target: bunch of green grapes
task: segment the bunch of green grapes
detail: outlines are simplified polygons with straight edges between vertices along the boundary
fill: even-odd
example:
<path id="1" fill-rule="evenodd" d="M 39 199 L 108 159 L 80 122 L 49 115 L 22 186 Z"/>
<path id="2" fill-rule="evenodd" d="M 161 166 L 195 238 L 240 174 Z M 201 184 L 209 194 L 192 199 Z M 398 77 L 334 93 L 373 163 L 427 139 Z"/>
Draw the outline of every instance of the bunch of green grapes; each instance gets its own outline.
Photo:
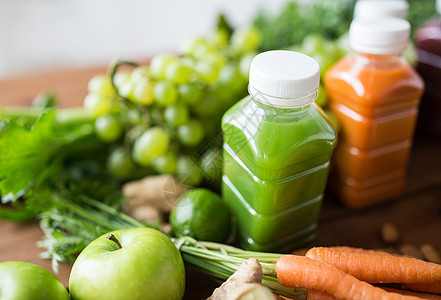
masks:
<path id="1" fill-rule="evenodd" d="M 211 37 L 205 38 L 198 37 L 187 41 L 184 45 L 180 55 L 160 54 L 153 56 L 149 65 L 138 65 L 134 63 L 120 61 L 111 68 L 110 74 L 94 76 L 88 84 L 88 93 L 83 105 L 96 117 L 95 128 L 96 134 L 103 142 L 110 143 L 115 146 L 108 158 L 108 167 L 113 174 L 122 179 L 130 179 L 141 174 L 177 174 L 185 184 L 198 187 L 204 179 L 215 181 L 220 179 L 222 162 L 221 157 L 221 141 L 220 124 L 223 113 L 246 94 L 250 64 L 260 44 L 260 33 L 253 27 L 237 29 L 231 35 L 225 30 L 218 29 Z M 133 69 L 119 68 L 124 64 L 131 65 Z"/>

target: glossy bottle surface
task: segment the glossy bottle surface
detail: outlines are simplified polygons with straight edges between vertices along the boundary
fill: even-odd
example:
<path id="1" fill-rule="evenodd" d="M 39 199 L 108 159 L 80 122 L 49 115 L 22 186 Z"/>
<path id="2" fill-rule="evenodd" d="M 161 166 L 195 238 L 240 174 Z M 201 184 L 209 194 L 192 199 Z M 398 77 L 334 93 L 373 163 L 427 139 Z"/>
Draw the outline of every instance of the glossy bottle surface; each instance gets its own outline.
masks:
<path id="1" fill-rule="evenodd" d="M 425 84 L 425 92 L 420 104 L 420 113 L 418 121 L 418 132 L 435 136 L 441 137 L 441 19 L 439 18 L 429 22 L 417 30 L 416 35 L 416 42 L 418 54 L 418 62 L 417 69 L 424 80 Z"/>
<path id="2" fill-rule="evenodd" d="M 330 108 L 337 116 L 341 122 L 342 128 L 338 147 L 335 152 L 335 166 L 331 181 L 333 188 L 346 205 L 355 208 L 364 207 L 399 195 L 404 185 L 407 163 L 411 148 L 415 125 L 417 118 L 419 101 L 424 88 L 424 84 L 419 76 L 400 55 L 377 55 L 355 54 L 346 57 L 336 64 L 325 76 L 325 85 L 330 101 Z"/>
<path id="3" fill-rule="evenodd" d="M 321 202 L 329 167 L 329 161 L 336 143 L 336 134 L 333 127 L 321 109 L 313 103 L 299 108 L 276 108 L 259 103 L 248 96 L 231 108 L 223 117 L 222 128 L 224 135 L 224 170 L 222 191 L 224 199 L 236 217 L 238 226 L 238 240 L 241 247 L 261 251 L 283 251 L 310 244 L 314 239 Z"/>

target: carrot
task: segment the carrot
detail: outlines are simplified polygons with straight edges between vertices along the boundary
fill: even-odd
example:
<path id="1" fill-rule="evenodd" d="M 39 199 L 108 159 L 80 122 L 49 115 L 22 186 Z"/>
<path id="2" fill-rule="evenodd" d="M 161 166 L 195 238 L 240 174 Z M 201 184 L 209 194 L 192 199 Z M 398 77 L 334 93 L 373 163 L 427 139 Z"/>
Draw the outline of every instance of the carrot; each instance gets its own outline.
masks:
<path id="1" fill-rule="evenodd" d="M 312 290 L 308 290 L 307 300 L 335 300 L 337 299 L 333 296 L 327 293 L 322 291 Z"/>
<path id="2" fill-rule="evenodd" d="M 309 250 L 306 256 L 313 259 L 319 260 L 325 263 L 333 266 L 361 280 L 373 283 L 423 283 L 441 281 L 441 265 L 427 262 L 413 258 L 399 256 L 380 254 L 373 250 L 367 251 L 350 251 L 321 247 L 317 247 Z"/>
<path id="3" fill-rule="evenodd" d="M 424 293 L 419 293 L 406 290 L 403 290 L 386 287 L 380 287 L 383 289 L 389 292 L 396 293 L 404 295 L 419 297 L 419 298 L 429 300 L 441 300 L 441 297 L 437 295 L 430 294 Z"/>
<path id="4" fill-rule="evenodd" d="M 380 255 L 395 255 L 384 251 L 374 250 L 365 249 L 361 248 L 357 248 L 346 246 L 334 246 L 332 247 L 328 247 L 331 249 L 336 249 L 334 250 L 353 252 L 360 253 L 364 253 Z"/>
<path id="5" fill-rule="evenodd" d="M 339 299 L 346 300 L 372 299 L 385 300 L 409 300 L 418 298 L 410 296 L 405 296 L 387 292 L 379 288 L 375 287 L 352 276 L 336 268 L 317 260 L 302 256 L 288 255 L 284 255 L 279 258 L 276 264 L 276 271 L 279 282 L 283 285 L 289 287 L 302 287 L 308 289 L 312 289 L 325 292 Z"/>
<path id="6" fill-rule="evenodd" d="M 415 291 L 426 292 L 437 294 L 441 294 L 441 281 L 437 281 L 439 282 L 427 283 L 413 283 L 405 284 L 406 287 L 410 289 Z"/>

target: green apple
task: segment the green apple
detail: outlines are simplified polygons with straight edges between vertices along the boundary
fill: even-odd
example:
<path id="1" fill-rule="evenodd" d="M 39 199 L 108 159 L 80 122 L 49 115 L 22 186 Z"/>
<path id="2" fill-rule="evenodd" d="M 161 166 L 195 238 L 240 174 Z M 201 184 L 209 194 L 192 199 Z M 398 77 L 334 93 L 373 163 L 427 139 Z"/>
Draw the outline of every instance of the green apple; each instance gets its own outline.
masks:
<path id="1" fill-rule="evenodd" d="M 69 295 L 66 289 L 56 276 L 42 267 L 31 263 L 19 261 L 8 261 L 0 263 L 0 300 L 39 300 L 43 299 L 48 300 L 65 300 L 69 299 Z"/>
<path id="2" fill-rule="evenodd" d="M 69 278 L 69 287 L 72 298 L 76 300 L 101 299 L 129 299 L 134 300 L 141 299 L 158 300 L 162 299 L 167 300 L 182 299 L 185 288 L 185 273 L 184 264 L 178 249 L 167 236 L 157 230 L 148 228 L 134 228 L 114 231 L 98 238 L 89 244 L 80 254 L 74 264 Z"/>

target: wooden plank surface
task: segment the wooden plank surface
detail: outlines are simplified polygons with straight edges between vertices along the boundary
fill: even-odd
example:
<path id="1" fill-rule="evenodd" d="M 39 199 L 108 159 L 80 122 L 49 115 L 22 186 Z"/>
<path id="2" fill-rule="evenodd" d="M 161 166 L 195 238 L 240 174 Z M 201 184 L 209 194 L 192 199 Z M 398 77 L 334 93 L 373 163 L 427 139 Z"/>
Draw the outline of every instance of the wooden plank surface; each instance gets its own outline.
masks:
<path id="1" fill-rule="evenodd" d="M 386 222 L 391 222 L 397 225 L 402 234 L 401 243 L 410 243 L 418 247 L 426 243 L 431 244 L 441 251 L 441 141 L 434 139 L 418 137 L 415 141 L 410 160 L 407 184 L 404 195 L 393 200 L 361 211 L 351 211 L 345 208 L 335 199 L 330 194 L 325 197 L 320 218 L 318 236 L 316 245 L 345 245 L 369 248 L 385 248 L 380 236 L 380 227 Z M 37 94 L 46 88 L 50 88 L 56 92 L 64 106 L 75 106 L 80 105 L 86 94 L 86 88 L 87 82 L 93 75 L 105 72 L 106 67 L 96 67 L 88 69 L 54 72 L 36 75 L 32 75 L 14 79 L 0 80 L 0 103 L 7 105 L 28 105 Z M 37 223 L 21 224 L 16 224 L 0 220 L 0 261 L 19 260 L 32 262 L 51 270 L 50 261 L 40 259 L 39 254 L 42 250 L 35 245 L 42 237 L 42 233 Z M 210 294 L 217 285 L 213 280 L 187 267 L 187 286 L 185 299 L 202 299 Z M 70 268 L 70 264 L 63 264 L 57 276 L 67 287 Z"/>

